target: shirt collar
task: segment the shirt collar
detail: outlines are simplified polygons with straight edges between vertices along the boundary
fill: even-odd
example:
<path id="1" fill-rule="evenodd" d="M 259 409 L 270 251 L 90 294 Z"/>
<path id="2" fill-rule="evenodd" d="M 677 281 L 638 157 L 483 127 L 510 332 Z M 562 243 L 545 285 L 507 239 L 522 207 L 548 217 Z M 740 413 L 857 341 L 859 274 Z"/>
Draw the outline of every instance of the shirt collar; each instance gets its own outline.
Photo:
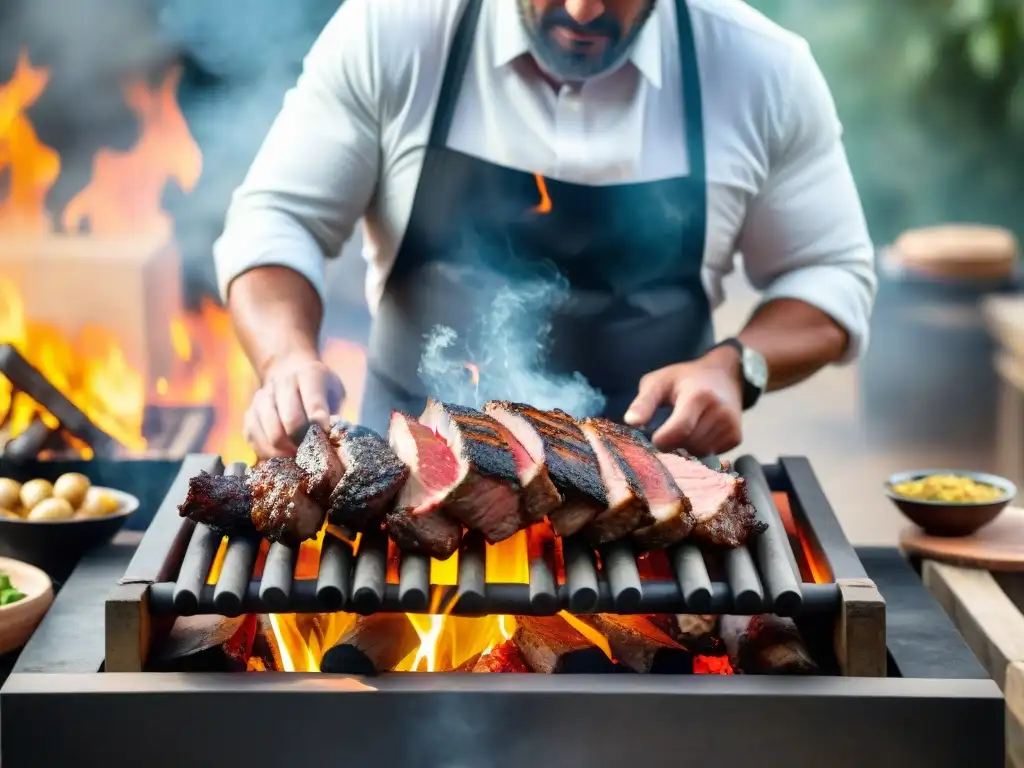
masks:
<path id="1" fill-rule="evenodd" d="M 495 69 L 505 66 L 529 51 L 529 40 L 523 26 L 515 0 L 492 0 L 489 4 L 492 10 L 489 16 L 492 45 L 492 62 Z M 662 42 L 660 30 L 665 2 L 658 2 L 631 50 L 627 61 L 637 68 L 654 88 L 660 89 L 662 84 L 661 60 L 662 56 Z"/>

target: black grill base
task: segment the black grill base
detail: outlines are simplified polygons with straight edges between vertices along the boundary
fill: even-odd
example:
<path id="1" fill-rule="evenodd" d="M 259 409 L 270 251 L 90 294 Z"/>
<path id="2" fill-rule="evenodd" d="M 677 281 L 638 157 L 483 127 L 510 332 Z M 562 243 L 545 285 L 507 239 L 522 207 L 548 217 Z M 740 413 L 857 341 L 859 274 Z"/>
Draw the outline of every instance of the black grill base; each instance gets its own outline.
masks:
<path id="1" fill-rule="evenodd" d="M 43 677 L 43 683 L 75 694 L 53 696 L 13 675 L 3 694 L 4 765 L 13 768 L 46 765 L 145 765 L 149 768 L 207 766 L 343 765 L 349 768 L 521 768 L 528 765 L 662 768 L 757 765 L 766 768 L 910 768 L 995 768 L 1003 765 L 1003 701 L 992 681 L 820 678 L 494 675 L 398 674 L 370 680 L 337 676 L 270 674 L 241 675 L 135 674 Z M 44 723 L 61 723 L 60 738 L 29 738 Z"/>

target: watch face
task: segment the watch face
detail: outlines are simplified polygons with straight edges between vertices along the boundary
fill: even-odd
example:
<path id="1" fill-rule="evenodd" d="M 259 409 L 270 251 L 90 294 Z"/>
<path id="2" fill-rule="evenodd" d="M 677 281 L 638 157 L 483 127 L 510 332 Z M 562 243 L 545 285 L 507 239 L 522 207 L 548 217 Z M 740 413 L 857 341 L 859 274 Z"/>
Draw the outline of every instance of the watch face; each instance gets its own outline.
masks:
<path id="1" fill-rule="evenodd" d="M 748 347 L 745 347 L 742 362 L 744 378 L 752 385 L 762 391 L 767 387 L 768 373 L 766 361 L 763 355 Z"/>

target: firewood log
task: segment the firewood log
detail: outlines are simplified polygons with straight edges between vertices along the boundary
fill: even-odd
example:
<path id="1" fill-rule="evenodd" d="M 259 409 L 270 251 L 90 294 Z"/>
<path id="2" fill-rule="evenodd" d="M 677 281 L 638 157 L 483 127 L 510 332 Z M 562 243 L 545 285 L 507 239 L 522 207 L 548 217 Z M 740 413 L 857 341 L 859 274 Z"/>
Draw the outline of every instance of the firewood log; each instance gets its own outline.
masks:
<path id="1" fill-rule="evenodd" d="M 393 670 L 396 665 L 419 646 L 420 641 L 414 627 L 404 614 L 374 614 L 358 617 L 342 635 L 336 645 L 325 652 L 320 665 L 321 671 L 330 673 L 372 675 Z"/>
<path id="2" fill-rule="evenodd" d="M 545 674 L 560 673 L 571 674 L 613 672 L 616 666 L 602 650 L 596 646 L 586 637 L 559 616 L 532 617 L 528 616 L 516 616 L 517 628 L 513 641 L 528 665 L 534 672 Z"/>
<path id="3" fill-rule="evenodd" d="M 716 633 L 719 617 L 715 615 L 659 614 L 648 617 L 656 626 L 695 655 L 724 655 L 725 652 L 720 639 Z"/>
<path id="4" fill-rule="evenodd" d="M 253 615 L 230 618 L 215 616 L 201 615 L 177 618 L 169 633 L 151 655 L 150 665 L 154 670 L 166 672 L 223 672 L 244 671 L 251 655 L 257 630 L 257 617 Z"/>
<path id="5" fill-rule="evenodd" d="M 647 617 L 636 615 L 595 614 L 584 619 L 605 636 L 617 661 L 626 668 L 638 673 L 654 673 L 687 674 L 692 672 L 692 655 L 681 645 L 660 629 Z"/>
<path id="6" fill-rule="evenodd" d="M 282 656 L 277 636 L 267 614 L 260 614 L 258 618 L 256 635 L 253 646 L 253 656 L 262 660 L 262 664 L 265 671 L 285 671 L 282 661 Z"/>
<path id="7" fill-rule="evenodd" d="M 753 616 L 722 616 L 719 625 L 719 631 L 733 666 L 744 673 L 790 675 L 815 674 L 817 666 L 805 645 L 795 622 L 791 619 L 768 614 Z"/>
<path id="8" fill-rule="evenodd" d="M 511 639 L 497 645 L 487 653 L 482 655 L 476 660 L 471 669 L 472 673 L 527 673 L 532 672 L 518 648 Z"/>

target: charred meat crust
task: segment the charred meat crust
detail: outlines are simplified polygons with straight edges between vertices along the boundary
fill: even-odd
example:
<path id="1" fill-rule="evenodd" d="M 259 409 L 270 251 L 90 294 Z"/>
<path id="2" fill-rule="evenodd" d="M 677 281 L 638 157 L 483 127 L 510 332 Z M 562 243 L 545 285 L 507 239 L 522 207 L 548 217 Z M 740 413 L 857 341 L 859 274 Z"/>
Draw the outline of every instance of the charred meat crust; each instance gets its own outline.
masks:
<path id="1" fill-rule="evenodd" d="M 401 489 L 408 477 L 410 470 L 395 454 L 385 439 L 373 430 L 362 426 L 332 429 L 331 440 L 343 457 L 346 470 L 342 479 L 335 487 L 329 498 L 329 518 L 331 523 L 345 527 L 355 532 L 367 531 L 379 527 L 389 506 Z"/>
<path id="2" fill-rule="evenodd" d="M 445 403 L 437 404 L 451 420 L 461 433 L 464 456 L 473 465 L 473 469 L 480 474 L 500 479 L 506 482 L 515 490 L 519 491 L 519 482 L 514 459 L 511 450 L 502 435 L 501 427 L 492 417 L 471 408 Z"/>
<path id="3" fill-rule="evenodd" d="M 252 518 L 254 526 L 268 541 L 294 545 L 316 536 L 323 524 L 327 512 L 308 496 L 306 475 L 292 459 L 274 457 L 254 467 L 247 478 L 253 499 Z"/>
<path id="4" fill-rule="evenodd" d="M 697 521 L 692 533 L 693 537 L 706 543 L 727 548 L 737 548 L 745 545 L 751 535 L 763 533 L 767 526 L 756 521 L 756 510 L 748 500 L 745 478 L 733 476 L 736 482 L 734 493 L 728 500 L 720 505 L 714 514 Z"/>
<path id="5" fill-rule="evenodd" d="M 549 412 L 539 411 L 528 405 L 518 403 L 502 402 L 503 407 L 524 417 L 539 434 L 544 446 L 546 464 L 550 475 L 557 488 L 565 494 L 575 492 L 589 497 L 603 507 L 607 507 L 607 497 L 597 467 L 596 456 L 580 429 L 569 415 L 558 409 Z"/>
<path id="6" fill-rule="evenodd" d="M 310 498 L 323 507 L 327 508 L 332 493 L 340 482 L 345 472 L 343 464 L 326 432 L 316 423 L 311 424 L 297 450 L 295 462 L 307 476 L 307 485 Z"/>
<path id="7" fill-rule="evenodd" d="M 418 514 L 409 509 L 398 508 L 388 512 L 385 519 L 387 532 L 400 550 L 406 553 L 425 555 L 438 560 L 447 560 L 457 551 L 462 537 L 462 525 L 448 517 L 439 508 Z"/>
<path id="8" fill-rule="evenodd" d="M 613 441 L 601 433 L 596 422 L 588 419 L 583 422 L 583 430 L 589 433 L 590 438 L 599 442 L 605 453 L 620 471 L 628 493 L 624 503 L 611 504 L 597 515 L 583 530 L 584 537 L 593 546 L 617 540 L 626 536 L 641 524 L 654 522 L 649 513 L 639 478 L 633 468 L 620 453 Z"/>
<path id="9" fill-rule="evenodd" d="M 244 476 L 210 474 L 204 470 L 190 479 L 185 501 L 178 508 L 180 516 L 189 518 L 197 523 L 205 524 L 217 533 L 223 535 L 246 535 L 255 537 L 259 534 L 252 522 L 253 496 Z"/>

